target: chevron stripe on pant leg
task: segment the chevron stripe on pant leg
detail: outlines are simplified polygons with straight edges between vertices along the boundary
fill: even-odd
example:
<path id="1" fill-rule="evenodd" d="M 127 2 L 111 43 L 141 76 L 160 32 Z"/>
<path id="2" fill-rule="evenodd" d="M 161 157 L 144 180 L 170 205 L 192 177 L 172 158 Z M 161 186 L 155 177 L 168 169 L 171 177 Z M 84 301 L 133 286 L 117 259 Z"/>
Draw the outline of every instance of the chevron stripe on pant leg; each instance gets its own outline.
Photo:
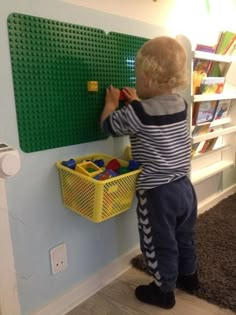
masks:
<path id="1" fill-rule="evenodd" d="M 156 284 L 161 287 L 161 278 L 160 274 L 158 270 L 158 262 L 155 247 L 153 243 L 152 230 L 148 214 L 147 203 L 147 198 L 144 190 L 137 193 L 138 200 L 137 211 L 139 231 L 140 237 L 140 246 L 141 250 L 144 255 L 148 269 L 155 279 Z"/>

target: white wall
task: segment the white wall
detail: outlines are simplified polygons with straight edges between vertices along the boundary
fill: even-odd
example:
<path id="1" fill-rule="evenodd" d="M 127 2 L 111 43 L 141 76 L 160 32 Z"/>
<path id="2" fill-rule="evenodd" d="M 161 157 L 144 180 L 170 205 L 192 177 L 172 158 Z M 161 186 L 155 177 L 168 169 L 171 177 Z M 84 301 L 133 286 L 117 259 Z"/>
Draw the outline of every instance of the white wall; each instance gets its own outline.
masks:
<path id="1" fill-rule="evenodd" d="M 8 14 L 15 12 L 33 15 L 77 24 L 91 26 L 110 31 L 126 33 L 139 36 L 150 37 L 166 34 L 182 33 L 190 37 L 193 43 L 201 39 L 206 41 L 206 35 L 212 30 L 212 38 L 216 39 L 218 31 L 222 28 L 218 25 L 209 27 L 206 23 L 205 1 L 175 0 L 160 0 L 156 2 L 149 0 L 112 1 L 102 0 L 73 0 L 82 7 L 59 0 L 10 0 L 0 2 L 0 48 L 1 52 L 0 83 L 0 138 L 19 149 L 22 161 L 22 168 L 19 174 L 7 182 L 7 194 L 11 232 L 15 261 L 19 297 L 22 311 L 22 315 L 29 315 L 84 280 L 117 257 L 128 251 L 138 243 L 138 236 L 136 222 L 135 206 L 127 212 L 101 224 L 95 224 L 88 221 L 68 210 L 62 204 L 59 180 L 55 166 L 55 162 L 59 160 L 100 151 L 106 153 L 120 155 L 127 139 L 113 139 L 31 153 L 25 153 L 20 150 L 18 136 L 13 88 L 6 22 Z M 66 242 L 68 254 L 68 270 L 53 276 L 50 274 L 49 249 L 62 242 Z M 236 11 L 235 1 L 224 0 L 224 8 L 230 14 Z M 191 9 L 196 8 L 196 2 L 203 12 L 197 16 L 185 13 L 183 7 Z M 199 26 L 202 22 L 207 31 L 203 32 Z M 220 0 L 212 0 L 215 8 L 217 1 L 222 8 Z M 171 27 L 168 31 L 162 27 L 167 26 Z M 229 19 L 225 18 L 225 24 Z"/>
<path id="2" fill-rule="evenodd" d="M 188 37 L 193 44 L 198 42 L 211 44 L 215 44 L 220 30 L 235 30 L 235 14 L 236 0 L 225 0 L 222 6 L 222 0 L 159 0 L 155 1 L 151 0 L 127 0 L 113 1 L 99 0 L 95 1 L 91 0 L 58 0 L 60 1 L 80 5 L 100 11 L 127 17 L 148 23 L 168 28 L 172 34 L 183 34 Z"/>

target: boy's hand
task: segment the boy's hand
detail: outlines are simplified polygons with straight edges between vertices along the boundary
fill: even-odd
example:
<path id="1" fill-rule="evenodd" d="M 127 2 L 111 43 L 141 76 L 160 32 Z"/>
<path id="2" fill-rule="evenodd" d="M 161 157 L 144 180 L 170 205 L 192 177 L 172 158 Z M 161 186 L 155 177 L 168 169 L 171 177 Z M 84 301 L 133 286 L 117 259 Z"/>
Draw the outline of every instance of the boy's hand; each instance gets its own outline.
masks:
<path id="1" fill-rule="evenodd" d="M 128 87 L 124 87 L 122 90 L 123 93 L 128 102 L 129 103 L 130 103 L 135 100 L 139 100 L 138 96 L 137 95 L 136 90 L 133 88 Z"/>
<path id="2" fill-rule="evenodd" d="M 110 87 L 106 89 L 105 106 L 108 106 L 113 108 L 113 111 L 117 109 L 119 105 L 119 97 L 120 93 L 119 89 L 116 88 L 111 85 L 110 86 Z"/>
<path id="3" fill-rule="evenodd" d="M 116 88 L 111 85 L 110 87 L 106 89 L 105 105 L 102 113 L 100 121 L 101 127 L 103 126 L 103 123 L 110 114 L 116 110 L 119 106 L 119 102 L 120 90 Z"/>

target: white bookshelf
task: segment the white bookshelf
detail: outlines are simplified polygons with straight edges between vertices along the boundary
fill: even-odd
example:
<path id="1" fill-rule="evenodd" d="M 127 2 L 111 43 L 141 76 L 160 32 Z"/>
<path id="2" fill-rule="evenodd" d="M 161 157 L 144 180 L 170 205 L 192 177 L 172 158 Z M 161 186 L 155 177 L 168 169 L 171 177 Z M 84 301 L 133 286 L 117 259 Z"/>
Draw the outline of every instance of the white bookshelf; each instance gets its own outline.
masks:
<path id="1" fill-rule="evenodd" d="M 212 139 L 217 137 L 221 143 L 208 152 L 202 153 L 197 153 L 192 157 L 191 168 L 191 174 L 190 176 L 193 184 L 199 183 L 215 175 L 220 173 L 229 168 L 235 166 L 236 154 L 235 155 L 236 149 L 236 87 L 230 82 L 228 89 L 227 75 L 223 93 L 219 94 L 211 94 L 193 95 L 191 96 L 192 104 L 189 114 L 190 131 L 193 129 L 192 122 L 192 114 L 194 103 L 208 101 L 232 99 L 232 105 L 227 117 L 212 121 L 209 127 L 215 130 L 206 134 L 191 137 L 192 139 L 192 143 L 202 143 L 206 140 Z M 192 74 L 193 70 L 194 59 L 210 60 L 227 63 L 229 67 L 232 63 L 236 63 L 236 57 L 227 56 L 195 51 L 192 54 Z M 193 81 L 193 74 L 192 76 L 191 75 Z"/>

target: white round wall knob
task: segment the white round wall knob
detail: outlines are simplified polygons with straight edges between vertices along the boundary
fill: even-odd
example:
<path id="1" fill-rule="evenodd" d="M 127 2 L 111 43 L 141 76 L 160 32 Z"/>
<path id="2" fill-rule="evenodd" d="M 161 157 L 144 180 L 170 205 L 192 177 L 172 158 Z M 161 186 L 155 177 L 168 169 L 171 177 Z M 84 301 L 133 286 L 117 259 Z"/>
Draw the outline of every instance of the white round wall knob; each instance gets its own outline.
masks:
<path id="1" fill-rule="evenodd" d="M 0 177 L 1 177 L 5 178 L 9 176 L 13 176 L 17 174 L 20 168 L 20 157 L 18 152 L 14 150 L 13 151 L 5 152 L 0 155 Z"/>

